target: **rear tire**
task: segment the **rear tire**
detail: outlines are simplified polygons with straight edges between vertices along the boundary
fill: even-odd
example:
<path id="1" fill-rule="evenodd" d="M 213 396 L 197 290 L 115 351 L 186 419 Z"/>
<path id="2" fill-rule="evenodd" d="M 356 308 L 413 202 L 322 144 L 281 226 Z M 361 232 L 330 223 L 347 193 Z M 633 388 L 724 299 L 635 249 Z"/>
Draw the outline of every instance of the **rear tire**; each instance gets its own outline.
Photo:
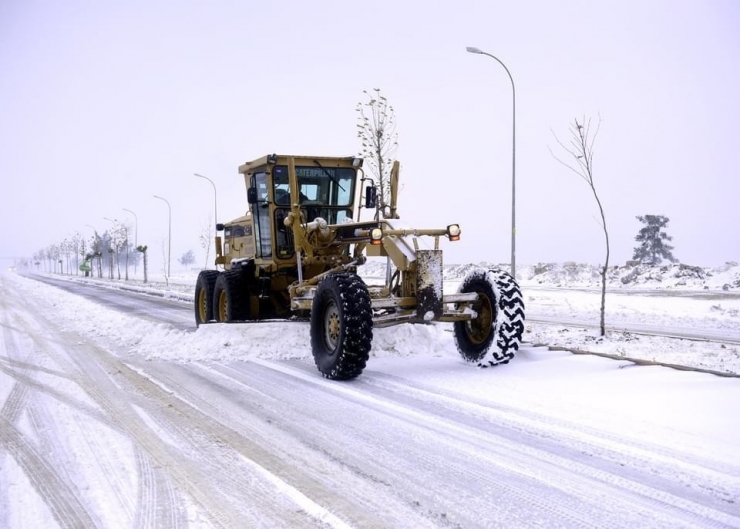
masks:
<path id="1" fill-rule="evenodd" d="M 194 309 L 196 326 L 213 321 L 213 300 L 214 288 L 219 272 L 214 270 L 204 270 L 199 273 L 196 283 L 194 299 Z"/>
<path id="2" fill-rule="evenodd" d="M 366 285 L 356 274 L 346 272 L 332 273 L 321 281 L 314 296 L 311 314 L 311 341 L 313 354 L 317 368 L 326 378 L 337 380 L 346 380 L 354 378 L 361 374 L 366 365 L 371 347 L 373 332 L 371 301 Z"/>
<path id="3" fill-rule="evenodd" d="M 215 282 L 213 300 L 213 316 L 216 321 L 228 323 L 247 320 L 250 314 L 249 307 L 249 295 L 246 286 L 246 281 L 241 271 L 227 271 L 220 274 Z"/>
<path id="4" fill-rule="evenodd" d="M 478 316 L 473 320 L 454 322 L 454 336 L 458 350 L 465 360 L 485 367 L 508 363 L 514 356 L 520 345 L 524 331 L 524 303 L 519 286 L 511 275 L 503 270 L 495 269 L 490 270 L 477 269 L 467 275 L 457 292 L 462 293 L 477 292 L 480 298 L 471 306 Z"/>

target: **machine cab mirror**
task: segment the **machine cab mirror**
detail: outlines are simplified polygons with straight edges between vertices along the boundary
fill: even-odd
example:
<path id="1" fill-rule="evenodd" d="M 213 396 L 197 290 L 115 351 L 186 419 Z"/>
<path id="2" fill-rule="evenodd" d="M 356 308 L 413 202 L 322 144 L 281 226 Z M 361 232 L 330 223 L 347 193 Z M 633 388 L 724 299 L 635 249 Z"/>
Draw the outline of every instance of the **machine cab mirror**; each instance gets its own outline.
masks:
<path id="1" fill-rule="evenodd" d="M 377 204 L 377 188 L 374 186 L 369 186 L 365 188 L 365 207 L 369 209 L 374 209 Z"/>
<path id="2" fill-rule="evenodd" d="M 255 187 L 249 187 L 247 191 L 247 196 L 248 202 L 249 204 L 253 204 L 257 203 L 258 199 L 257 190 Z"/>

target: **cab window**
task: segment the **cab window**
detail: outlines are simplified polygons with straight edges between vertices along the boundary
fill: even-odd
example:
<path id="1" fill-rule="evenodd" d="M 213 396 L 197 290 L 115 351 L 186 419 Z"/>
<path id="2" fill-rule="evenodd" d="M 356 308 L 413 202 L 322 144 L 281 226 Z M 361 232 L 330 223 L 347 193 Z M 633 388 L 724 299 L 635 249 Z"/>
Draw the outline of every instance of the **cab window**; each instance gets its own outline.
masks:
<path id="1" fill-rule="evenodd" d="M 322 205 L 336 207 L 351 207 L 353 202 L 354 186 L 356 175 L 354 168 L 344 167 L 296 166 L 296 173 L 300 195 L 299 200 L 300 204 Z M 278 165 L 273 168 L 274 199 L 277 205 L 290 205 L 290 193 L 288 173 L 288 167 Z"/>
<path id="2" fill-rule="evenodd" d="M 252 214 L 257 226 L 257 255 L 263 258 L 269 258 L 272 254 L 272 250 L 268 196 L 267 175 L 265 171 L 256 171 L 251 178 L 251 186 L 257 190 L 257 203 L 251 204 Z"/>

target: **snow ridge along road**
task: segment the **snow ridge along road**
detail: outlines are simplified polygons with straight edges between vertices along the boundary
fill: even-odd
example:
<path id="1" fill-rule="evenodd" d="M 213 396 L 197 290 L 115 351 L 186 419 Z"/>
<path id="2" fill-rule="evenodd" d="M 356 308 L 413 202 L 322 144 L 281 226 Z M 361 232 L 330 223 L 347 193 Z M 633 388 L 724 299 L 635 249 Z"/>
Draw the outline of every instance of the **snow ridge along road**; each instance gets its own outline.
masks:
<path id="1" fill-rule="evenodd" d="M 608 333 L 606 340 L 597 337 L 600 291 L 592 289 L 527 285 L 523 288 L 527 313 L 524 341 L 569 350 L 588 351 L 612 357 L 630 358 L 669 366 L 676 365 L 699 369 L 709 373 L 740 374 L 740 293 L 717 290 L 615 289 L 608 293 L 606 321 Z M 86 296 L 104 305 L 153 321 L 170 323 L 178 329 L 192 330 L 192 299 L 195 277 L 186 276 L 168 286 L 163 283 L 145 284 L 64 276 L 56 277 L 35 275 L 34 278 Z M 461 281 L 450 280 L 445 282 L 446 291 L 455 291 Z M 184 307 L 177 317 L 171 313 L 172 305 Z M 137 293 L 159 302 L 143 303 Z M 374 284 L 383 279 L 366 276 L 367 281 Z M 451 330 L 450 324 L 442 327 Z"/>
<path id="2" fill-rule="evenodd" d="M 148 301 L 141 299 L 136 317 L 16 276 L 0 275 L 0 407 L 0 527 L 201 527 L 528 527 L 533 525 L 579 527 L 740 527 L 740 465 L 736 447 L 740 445 L 740 430 L 733 403 L 740 401 L 740 381 L 658 368 L 639 368 L 620 362 L 525 347 L 511 364 L 479 370 L 460 361 L 449 333 L 430 325 L 379 330 L 366 374 L 348 384 L 322 379 L 311 362 L 306 325 L 279 323 L 203 326 L 194 332 L 175 326 L 183 307 L 160 305 L 154 319 L 144 319 Z"/>

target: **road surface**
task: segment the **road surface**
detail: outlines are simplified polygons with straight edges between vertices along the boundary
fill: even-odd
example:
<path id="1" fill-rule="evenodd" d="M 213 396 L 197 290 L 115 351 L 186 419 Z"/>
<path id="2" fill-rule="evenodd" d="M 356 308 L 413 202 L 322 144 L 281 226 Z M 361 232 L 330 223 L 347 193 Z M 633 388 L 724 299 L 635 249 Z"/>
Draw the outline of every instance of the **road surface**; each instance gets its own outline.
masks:
<path id="1" fill-rule="evenodd" d="M 348 384 L 323 379 L 306 359 L 175 362 L 140 358 L 108 337 L 84 337 L 55 317 L 65 306 L 51 307 L 18 280 L 0 277 L 0 527 L 45 526 L 74 527 L 614 527 L 740 527 L 740 462 L 735 454 L 736 431 L 727 439 L 695 439 L 702 433 L 638 417 L 629 428 L 604 426 L 610 408 L 599 409 L 599 387 L 576 410 L 550 414 L 554 401 L 568 396 L 542 390 L 547 361 L 536 350 L 525 348 L 520 354 L 533 361 L 501 367 L 488 392 L 475 396 L 469 389 L 494 370 L 478 370 L 444 358 L 413 370 L 401 369 L 404 359 L 388 359 Z M 185 328 L 193 313 L 189 305 L 146 296 L 135 296 L 76 285 L 72 288 L 107 308 L 176 328 Z M 737 381 L 711 380 L 734 395 L 740 395 Z M 711 393 L 697 392 L 698 406 L 712 407 Z M 682 378 L 676 384 L 709 383 L 707 378 Z M 455 384 L 433 382 L 453 370 Z M 569 357 L 578 366 L 593 369 L 586 360 Z M 691 373 L 666 376 L 708 377 Z M 628 368 L 617 376 L 633 377 Z M 427 368 L 430 378 L 416 376 Z"/>

